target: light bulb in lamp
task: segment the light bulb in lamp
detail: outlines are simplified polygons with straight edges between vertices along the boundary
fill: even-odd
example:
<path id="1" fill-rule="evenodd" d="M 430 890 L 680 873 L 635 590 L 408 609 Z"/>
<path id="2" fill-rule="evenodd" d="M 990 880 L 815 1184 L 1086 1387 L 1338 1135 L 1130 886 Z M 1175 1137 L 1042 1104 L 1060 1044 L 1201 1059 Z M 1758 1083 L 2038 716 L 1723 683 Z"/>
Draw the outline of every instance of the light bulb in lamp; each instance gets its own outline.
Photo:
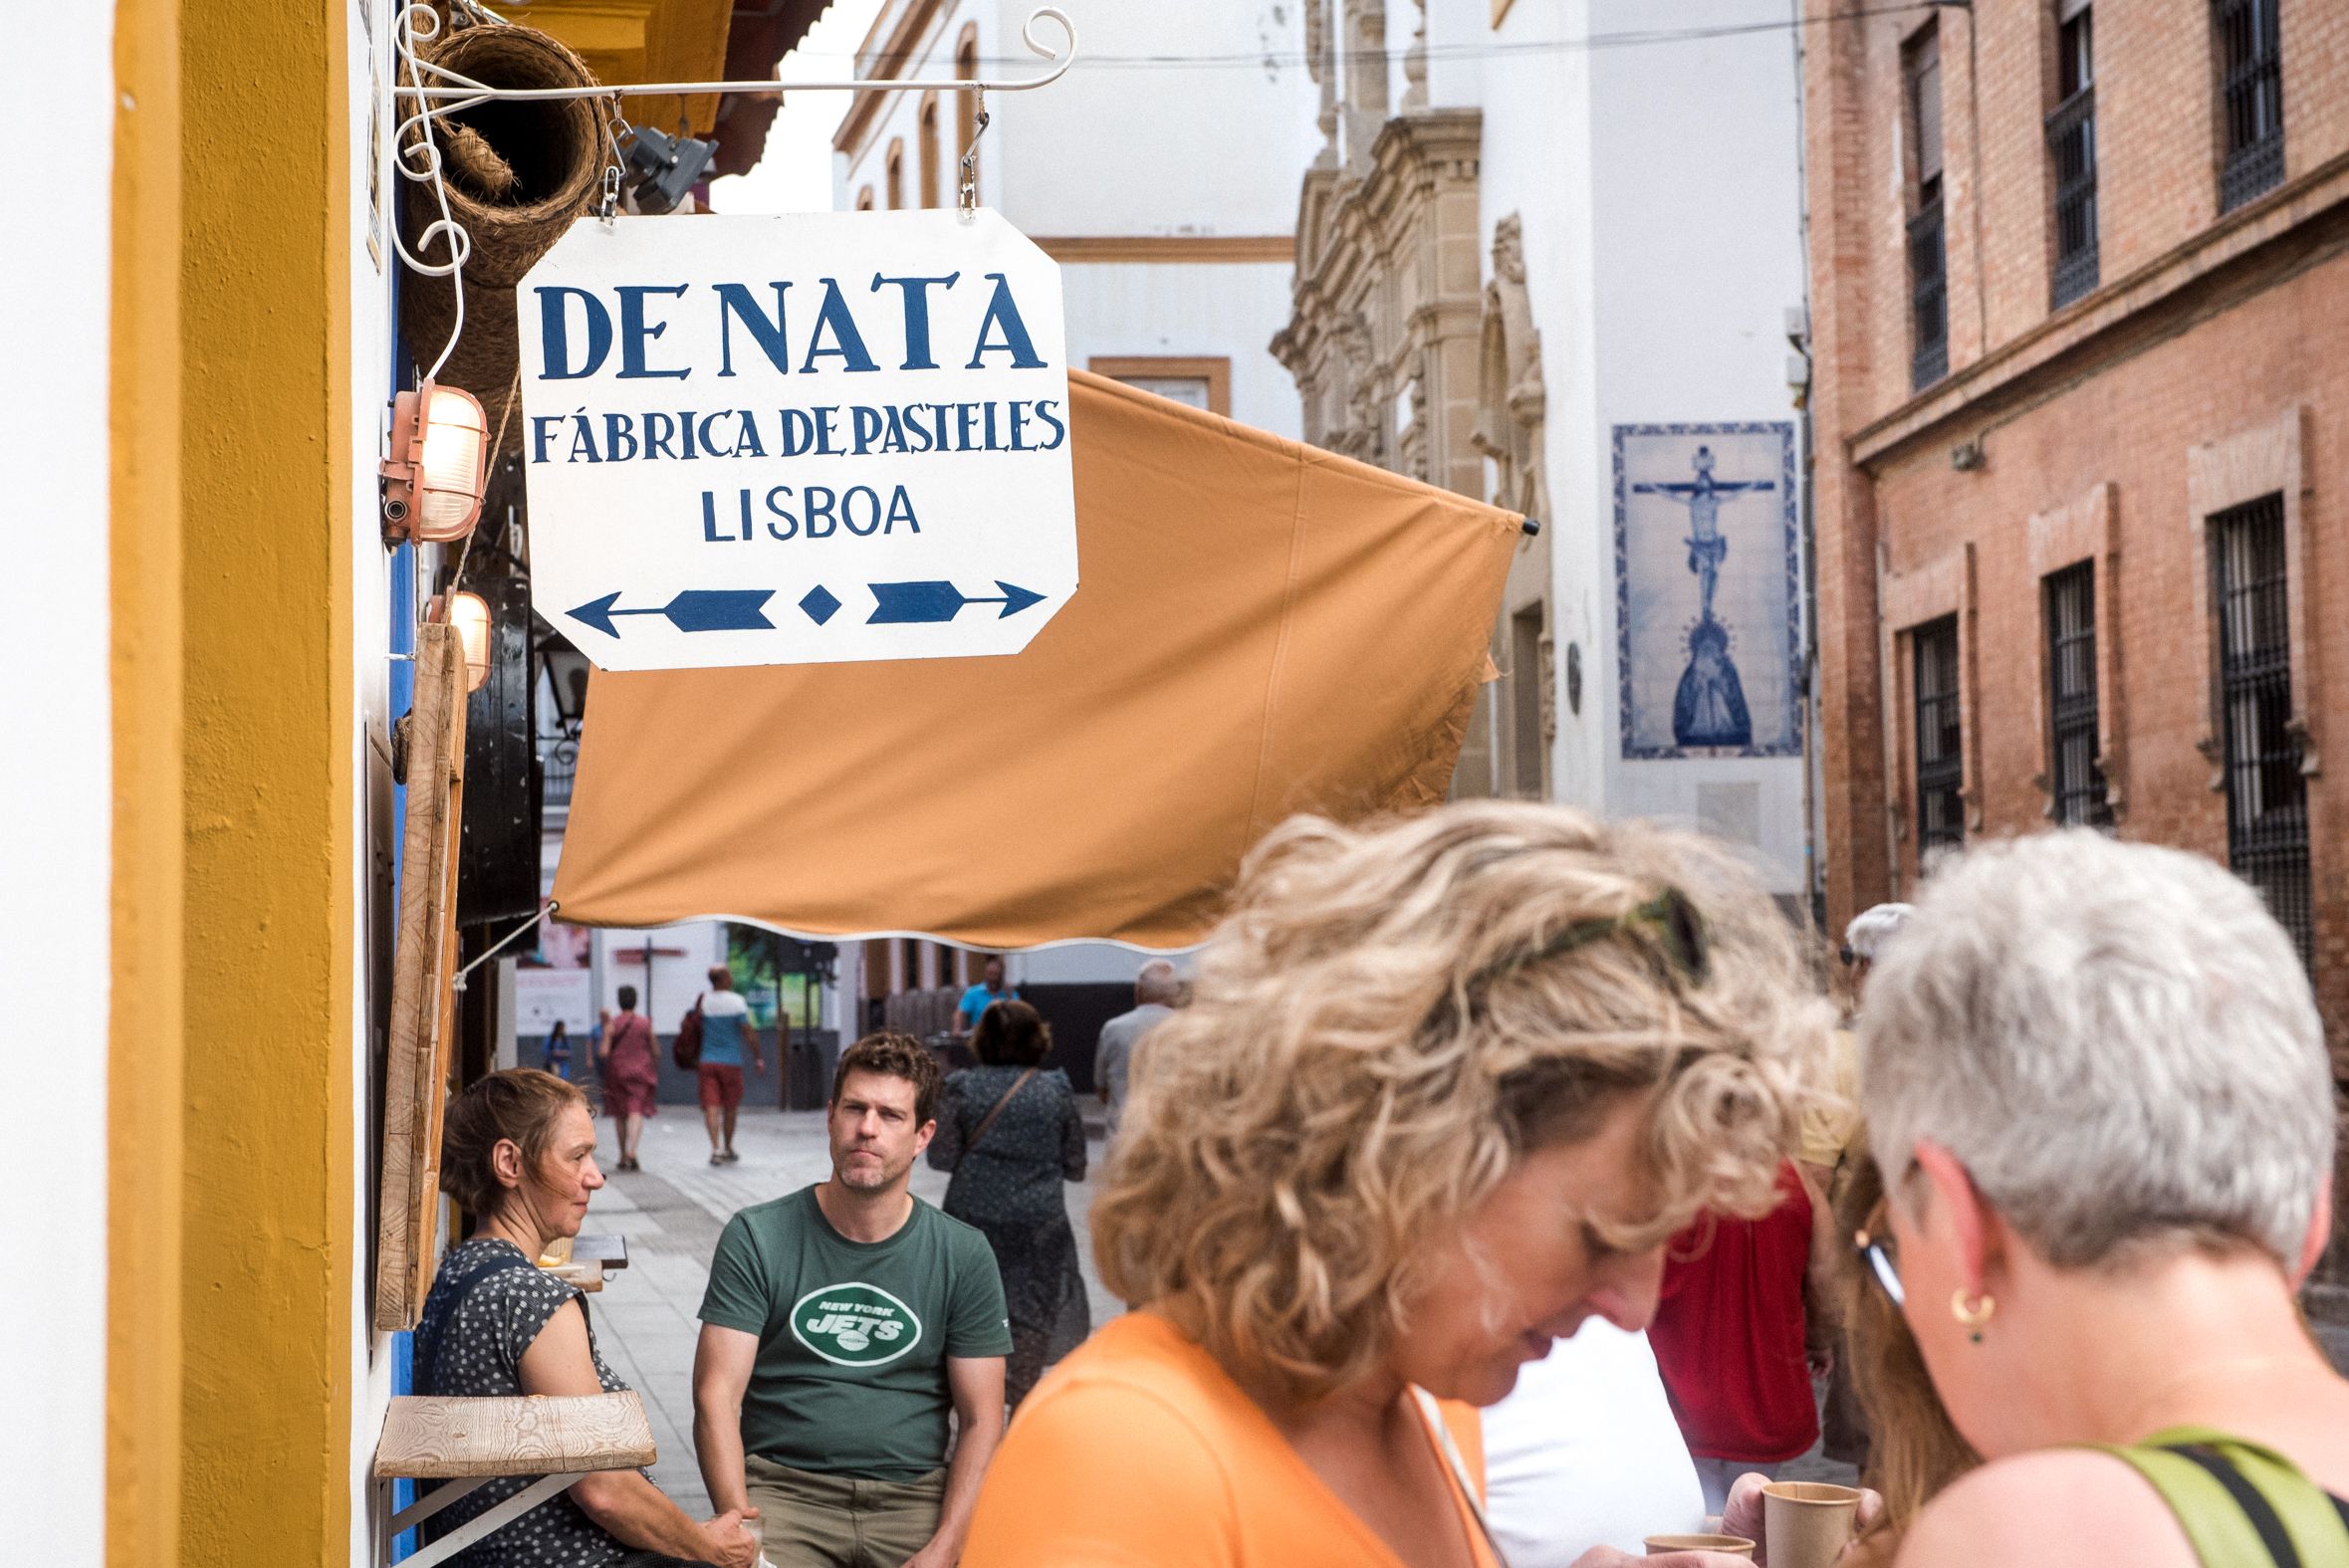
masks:
<path id="1" fill-rule="evenodd" d="M 486 682 L 490 667 L 492 632 L 491 612 L 485 600 L 476 594 L 460 591 L 447 596 L 447 619 L 458 634 L 466 669 L 466 685 L 468 692 L 479 690 Z"/>
<path id="2" fill-rule="evenodd" d="M 481 403 L 463 389 L 427 381 L 415 390 L 396 394 L 387 457 L 378 469 L 383 481 L 382 507 L 386 542 L 445 543 L 465 538 L 479 517 L 488 474 L 490 437 Z"/>

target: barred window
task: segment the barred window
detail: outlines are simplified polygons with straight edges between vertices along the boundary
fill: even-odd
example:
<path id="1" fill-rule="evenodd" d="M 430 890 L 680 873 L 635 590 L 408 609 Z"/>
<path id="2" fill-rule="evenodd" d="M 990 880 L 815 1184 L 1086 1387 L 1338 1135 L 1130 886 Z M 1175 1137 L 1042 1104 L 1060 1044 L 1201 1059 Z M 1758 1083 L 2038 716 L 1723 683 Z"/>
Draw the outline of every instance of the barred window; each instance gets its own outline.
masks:
<path id="1" fill-rule="evenodd" d="M 1963 802 L 1963 724 L 1961 708 L 1957 618 L 1953 615 L 1917 627 L 1910 633 L 1914 663 L 1917 827 L 1920 857 L 1934 848 L 1961 845 L 1965 837 Z"/>
<path id="2" fill-rule="evenodd" d="M 2096 648 L 2095 587 L 2092 563 L 2084 561 L 2048 576 L 2044 584 L 2049 686 L 2051 785 L 2055 820 L 2068 825 L 2109 826 L 2112 820 L 2106 782 L 2098 753 L 2099 709 Z"/>
<path id="3" fill-rule="evenodd" d="M 2214 0 L 2213 18 L 2219 79 L 2221 132 L 2220 211 L 2228 212 L 2280 183 L 2284 173 L 2279 0 Z"/>
<path id="4" fill-rule="evenodd" d="M 1942 86 L 1940 73 L 1938 24 L 1931 24 L 1906 46 L 1904 53 L 1905 107 L 1915 158 L 1907 241 L 1912 297 L 1912 386 L 1920 390 L 1948 374 L 1947 263 L 1943 187 Z"/>
<path id="5" fill-rule="evenodd" d="M 2054 176 L 2055 257 L 2051 281 L 2051 306 L 2058 309 L 2093 290 L 2099 281 L 2097 202 L 2097 162 L 2093 57 L 2093 9 L 2082 7 L 2061 22 L 2058 37 L 2058 105 L 2046 121 L 2046 135 Z"/>
<path id="6" fill-rule="evenodd" d="M 2294 939 L 2304 964 L 2312 963 L 2313 931 L 2309 834 L 2301 739 L 2291 722 L 2292 676 L 2289 652 L 2288 581 L 2282 496 L 2270 495 L 2216 515 L 2211 521 L 2214 583 L 2220 621 L 2225 771 L 2231 868 L 2261 891 L 2271 911 Z"/>

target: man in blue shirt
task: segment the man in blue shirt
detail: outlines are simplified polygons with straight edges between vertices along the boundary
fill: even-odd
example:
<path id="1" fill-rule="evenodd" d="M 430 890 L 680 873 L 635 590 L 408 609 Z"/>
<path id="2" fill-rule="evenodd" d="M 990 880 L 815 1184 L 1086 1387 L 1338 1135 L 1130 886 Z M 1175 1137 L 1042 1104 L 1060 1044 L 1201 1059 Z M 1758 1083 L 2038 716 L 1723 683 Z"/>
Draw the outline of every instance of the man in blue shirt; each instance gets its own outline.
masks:
<path id="1" fill-rule="evenodd" d="M 734 1164 L 739 1158 L 733 1147 L 738 1114 L 744 1091 L 743 1069 L 747 1050 L 760 1073 L 764 1074 L 764 1053 L 745 999 L 734 988 L 730 969 L 720 964 L 707 971 L 712 989 L 698 1003 L 702 1017 L 702 1047 L 697 1074 L 699 1099 L 712 1146 L 711 1165 Z"/>
<path id="2" fill-rule="evenodd" d="M 983 982 L 969 987 L 959 1003 L 954 1021 L 953 1033 L 959 1037 L 970 1032 L 987 1007 L 996 1001 L 1019 1000 L 1018 990 L 1006 986 L 1004 960 L 1000 957 L 991 957 L 985 962 Z"/>

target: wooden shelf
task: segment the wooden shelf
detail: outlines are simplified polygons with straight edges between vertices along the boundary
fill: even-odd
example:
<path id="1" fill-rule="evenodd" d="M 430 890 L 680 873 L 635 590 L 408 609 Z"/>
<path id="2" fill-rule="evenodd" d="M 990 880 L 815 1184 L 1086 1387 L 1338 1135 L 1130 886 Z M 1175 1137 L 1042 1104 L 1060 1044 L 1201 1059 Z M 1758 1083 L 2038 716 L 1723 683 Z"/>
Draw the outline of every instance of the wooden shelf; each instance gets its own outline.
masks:
<path id="1" fill-rule="evenodd" d="M 656 1449 L 639 1395 L 625 1392 L 595 1396 L 479 1398 L 406 1396 L 392 1398 L 374 1456 L 373 1473 L 377 1478 L 433 1478 L 564 1473 L 646 1467 L 655 1462 Z"/>

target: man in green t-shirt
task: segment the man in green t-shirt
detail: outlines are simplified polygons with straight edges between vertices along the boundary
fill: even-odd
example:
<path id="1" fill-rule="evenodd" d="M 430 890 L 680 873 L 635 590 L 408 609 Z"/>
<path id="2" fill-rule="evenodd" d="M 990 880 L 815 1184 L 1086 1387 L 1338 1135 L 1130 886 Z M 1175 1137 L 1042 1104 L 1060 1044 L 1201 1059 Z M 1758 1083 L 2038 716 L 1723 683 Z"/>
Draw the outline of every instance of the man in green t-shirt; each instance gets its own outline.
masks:
<path id="1" fill-rule="evenodd" d="M 723 1232 L 712 1261 L 693 1376 L 696 1456 L 714 1506 L 758 1511 L 765 1554 L 780 1568 L 947 1568 L 959 1555 L 984 1472 L 1004 1429 L 1004 1361 L 1012 1346 L 1000 1273 L 986 1236 L 909 1194 L 908 1173 L 931 1139 L 941 1076 L 930 1054 L 910 1036 L 886 1031 L 860 1039 L 840 1058 L 826 1118 L 833 1172 L 827 1181 L 736 1214 Z M 958 1435 L 948 1461 L 949 1409 Z"/>

